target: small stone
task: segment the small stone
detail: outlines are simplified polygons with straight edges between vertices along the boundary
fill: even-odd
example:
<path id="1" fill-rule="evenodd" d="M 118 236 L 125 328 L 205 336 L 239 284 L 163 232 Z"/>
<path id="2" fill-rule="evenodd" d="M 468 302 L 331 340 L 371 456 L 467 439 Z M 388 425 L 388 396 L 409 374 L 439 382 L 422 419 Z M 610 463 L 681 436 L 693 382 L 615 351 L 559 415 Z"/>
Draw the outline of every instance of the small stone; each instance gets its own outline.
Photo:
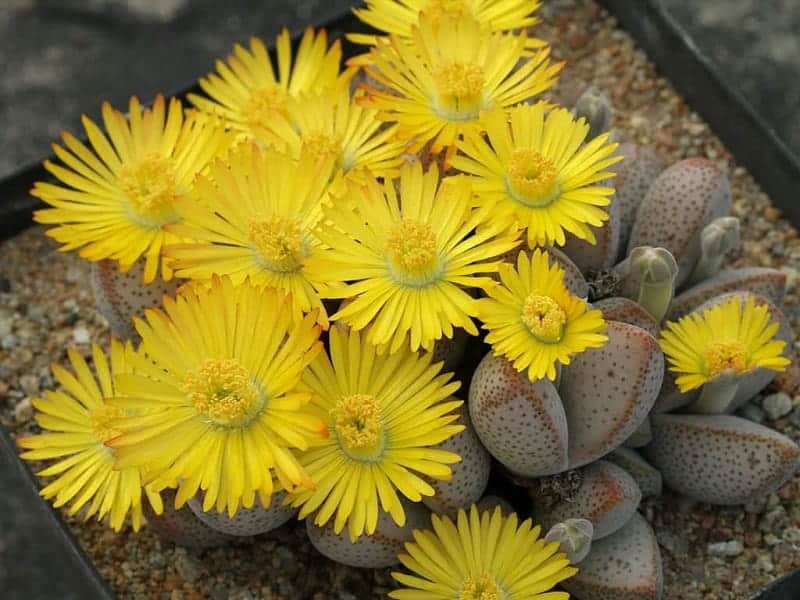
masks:
<path id="1" fill-rule="evenodd" d="M 778 533 L 788 525 L 788 518 L 785 510 L 781 505 L 770 510 L 762 516 L 758 523 L 758 527 L 761 531 L 766 532 Z"/>
<path id="2" fill-rule="evenodd" d="M 734 557 L 740 555 L 743 551 L 743 544 L 738 540 L 731 540 L 727 541 L 709 544 L 707 548 L 708 555 L 719 557 Z"/>
<path id="3" fill-rule="evenodd" d="M 0 347 L 5 350 L 10 350 L 16 347 L 18 343 L 18 338 L 13 334 L 7 334 L 0 339 Z"/>
<path id="4" fill-rule="evenodd" d="M 756 423 L 763 423 L 765 416 L 764 410 L 752 402 L 749 402 L 739 410 L 737 414 L 742 417 Z"/>
<path id="5" fill-rule="evenodd" d="M 79 326 L 74 329 L 72 334 L 73 340 L 76 344 L 88 344 L 91 339 L 90 333 L 86 327 L 82 326 Z"/>
<path id="6" fill-rule="evenodd" d="M 774 565 L 769 555 L 765 554 L 759 556 L 756 560 L 756 567 L 757 569 L 768 573 L 774 571 Z"/>
<path id="7" fill-rule="evenodd" d="M 14 418 L 17 424 L 27 423 L 33 416 L 33 407 L 31 401 L 31 399 L 26 397 L 17 403 L 14 408 Z"/>
<path id="8" fill-rule="evenodd" d="M 200 578 L 202 569 L 201 563 L 184 551 L 177 554 L 177 557 L 175 561 L 175 567 L 179 575 L 186 581 L 192 583 L 196 581 Z"/>
<path id="9" fill-rule="evenodd" d="M 783 531 L 781 538 L 785 541 L 791 543 L 795 545 L 800 545 L 800 528 L 796 527 L 790 527 Z"/>
<path id="10" fill-rule="evenodd" d="M 19 385 L 26 395 L 31 396 L 35 396 L 39 391 L 39 378 L 33 375 L 27 374 L 21 376 L 19 380 Z"/>
<path id="11" fill-rule="evenodd" d="M 769 546 L 774 546 L 781 543 L 781 539 L 771 533 L 766 533 L 763 537 L 764 542 Z"/>
<path id="12" fill-rule="evenodd" d="M 772 420 L 776 420 L 790 413 L 793 408 L 792 398 L 784 392 L 780 392 L 768 395 L 763 400 L 762 407 L 767 416 Z"/>

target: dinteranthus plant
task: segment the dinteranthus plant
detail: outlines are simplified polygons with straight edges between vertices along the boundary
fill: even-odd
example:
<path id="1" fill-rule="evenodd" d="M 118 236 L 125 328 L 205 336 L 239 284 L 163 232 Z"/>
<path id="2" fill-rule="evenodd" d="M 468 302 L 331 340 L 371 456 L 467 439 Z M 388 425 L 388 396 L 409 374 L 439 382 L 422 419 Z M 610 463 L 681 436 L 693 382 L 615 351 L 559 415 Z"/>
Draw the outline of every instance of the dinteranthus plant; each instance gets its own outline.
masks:
<path id="1" fill-rule="evenodd" d="M 793 471 L 799 448 L 769 428 L 730 415 L 786 366 L 788 330 L 779 307 L 785 285 L 779 271 L 721 268 L 739 239 L 726 176 L 707 159 L 687 159 L 664 170 L 654 154 L 607 131 L 610 106 L 590 88 L 570 111 L 544 97 L 564 65 L 551 61 L 548 45 L 531 34 L 539 3 L 522 0 L 369 0 L 354 13 L 376 31 L 348 36 L 363 49 L 343 67 L 341 42 L 308 29 L 294 50 L 285 30 L 276 40 L 274 57 L 257 38 L 218 63 L 187 102 L 159 97 L 146 109 L 134 97 L 126 114 L 104 103 L 101 124 L 83 118 L 88 144 L 65 132 L 46 166 L 57 182 L 38 182 L 32 193 L 48 205 L 34 215 L 53 239 L 92 262 L 92 288 L 115 336 L 108 352 L 93 344 L 90 363 L 70 348 L 68 366 L 52 366 L 61 388 L 34 401 L 41 433 L 18 439 L 25 459 L 48 462 L 42 495 L 76 513 L 139 529 L 143 521 L 185 543 L 200 546 L 269 531 L 294 518 L 304 519 L 310 540 L 322 554 L 346 564 L 370 568 L 402 564 L 392 598 L 608 598 L 659 598 L 662 586 L 659 551 L 651 527 L 636 511 L 642 496 L 660 494 L 662 483 L 695 500 L 721 504 L 747 503 L 779 486 Z M 512 506 L 500 495 L 517 486 L 531 499 Z M 486 491 L 492 469 L 499 484 Z"/>

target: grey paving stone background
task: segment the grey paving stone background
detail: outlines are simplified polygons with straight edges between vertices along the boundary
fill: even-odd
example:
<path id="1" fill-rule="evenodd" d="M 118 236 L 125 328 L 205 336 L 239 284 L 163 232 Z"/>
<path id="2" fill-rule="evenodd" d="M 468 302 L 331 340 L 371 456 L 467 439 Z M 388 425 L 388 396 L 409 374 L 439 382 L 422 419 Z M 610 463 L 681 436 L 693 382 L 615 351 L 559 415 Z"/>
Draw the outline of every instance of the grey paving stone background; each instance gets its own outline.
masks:
<path id="1" fill-rule="evenodd" d="M 691 35 L 697 46 L 713 60 L 727 80 L 742 92 L 747 99 L 765 118 L 796 155 L 800 155 L 800 0 L 662 0 L 664 6 Z"/>

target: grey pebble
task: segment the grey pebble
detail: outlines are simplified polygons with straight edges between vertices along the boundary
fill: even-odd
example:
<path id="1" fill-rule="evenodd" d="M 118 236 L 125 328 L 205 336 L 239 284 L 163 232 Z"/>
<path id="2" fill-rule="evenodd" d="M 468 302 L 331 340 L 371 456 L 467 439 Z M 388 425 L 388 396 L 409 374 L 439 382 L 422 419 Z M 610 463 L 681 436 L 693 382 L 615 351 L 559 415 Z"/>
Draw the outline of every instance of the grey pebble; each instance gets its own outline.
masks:
<path id="1" fill-rule="evenodd" d="M 16 347 L 18 343 L 18 338 L 13 334 L 7 334 L 0 339 L 0 347 L 5 350 L 10 350 Z"/>
<path id="2" fill-rule="evenodd" d="M 768 395 L 762 400 L 762 407 L 764 411 L 771 420 L 776 420 L 790 413 L 793 408 L 792 398 L 784 392 L 780 392 Z"/>
<path id="3" fill-rule="evenodd" d="M 707 551 L 709 555 L 719 557 L 733 557 L 737 556 L 743 552 L 743 544 L 738 540 L 731 540 L 722 542 L 708 544 Z"/>

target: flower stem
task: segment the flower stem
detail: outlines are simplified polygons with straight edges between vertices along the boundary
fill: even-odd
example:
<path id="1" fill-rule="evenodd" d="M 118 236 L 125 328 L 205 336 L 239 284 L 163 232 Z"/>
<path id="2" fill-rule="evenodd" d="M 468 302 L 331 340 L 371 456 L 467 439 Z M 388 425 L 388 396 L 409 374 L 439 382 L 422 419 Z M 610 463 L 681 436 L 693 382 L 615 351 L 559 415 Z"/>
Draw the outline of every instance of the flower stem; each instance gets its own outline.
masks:
<path id="1" fill-rule="evenodd" d="M 688 408 L 688 412 L 703 414 L 723 414 L 728 411 L 736 395 L 739 382 L 738 378 L 728 375 L 722 375 L 708 382 L 703 386 L 699 396 Z"/>

